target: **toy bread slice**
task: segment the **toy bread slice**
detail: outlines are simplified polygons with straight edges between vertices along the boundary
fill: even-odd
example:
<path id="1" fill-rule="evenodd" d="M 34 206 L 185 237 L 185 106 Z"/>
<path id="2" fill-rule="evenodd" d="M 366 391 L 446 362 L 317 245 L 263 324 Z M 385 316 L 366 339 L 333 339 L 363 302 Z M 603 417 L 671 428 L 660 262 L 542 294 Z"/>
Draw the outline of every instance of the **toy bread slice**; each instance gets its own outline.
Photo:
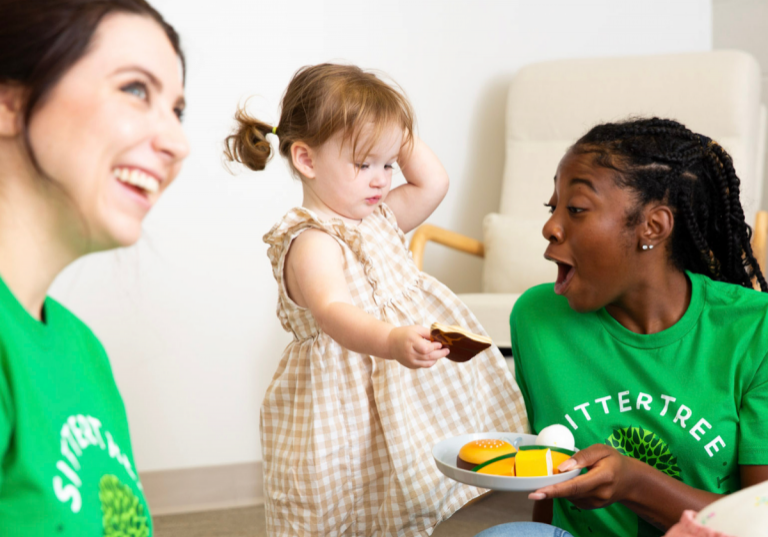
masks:
<path id="1" fill-rule="evenodd" d="M 464 362 L 469 360 L 479 353 L 488 348 L 492 345 L 492 340 L 488 337 L 472 333 L 458 326 L 450 326 L 436 322 L 431 325 L 431 337 L 433 341 L 437 341 L 449 348 L 450 352 L 446 357 L 456 362 Z"/>

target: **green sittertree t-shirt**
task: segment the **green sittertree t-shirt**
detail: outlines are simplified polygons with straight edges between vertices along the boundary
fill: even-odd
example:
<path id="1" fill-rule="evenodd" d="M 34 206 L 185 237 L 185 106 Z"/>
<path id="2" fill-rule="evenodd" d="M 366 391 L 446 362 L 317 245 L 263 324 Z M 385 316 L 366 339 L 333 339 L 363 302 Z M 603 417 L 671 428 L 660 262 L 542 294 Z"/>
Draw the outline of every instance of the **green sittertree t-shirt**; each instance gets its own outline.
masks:
<path id="1" fill-rule="evenodd" d="M 4 537 L 113 536 L 147 537 L 152 534 L 150 517 L 133 459 L 125 410 L 104 349 L 90 330 L 62 306 L 48 297 L 44 305 L 44 323 L 31 317 L 0 279 L 0 534 Z"/>
<path id="2" fill-rule="evenodd" d="M 768 294 L 686 273 L 692 285 L 692 299 L 683 317 L 673 326 L 657 334 L 643 335 L 628 331 L 604 310 L 580 314 L 570 308 L 565 298 L 554 293 L 552 283 L 532 288 L 517 300 L 510 319 L 512 346 L 518 382 L 522 391 L 533 431 L 558 422 L 572 429 L 578 449 L 602 442 L 698 489 L 723 494 L 740 489 L 739 465 L 768 465 L 768 317 Z M 566 500 L 555 500 L 553 524 L 578 536 L 642 536 L 663 534 L 619 503 L 597 510 L 580 510 Z"/>

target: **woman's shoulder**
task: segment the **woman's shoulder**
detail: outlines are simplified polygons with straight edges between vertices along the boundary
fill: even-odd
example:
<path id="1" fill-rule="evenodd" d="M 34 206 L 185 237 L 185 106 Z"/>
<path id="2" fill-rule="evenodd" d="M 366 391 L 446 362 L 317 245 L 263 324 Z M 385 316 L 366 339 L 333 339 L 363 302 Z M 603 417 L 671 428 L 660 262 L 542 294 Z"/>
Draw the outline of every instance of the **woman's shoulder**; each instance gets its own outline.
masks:
<path id="1" fill-rule="evenodd" d="M 45 306 L 46 315 L 56 327 L 56 331 L 60 333 L 65 333 L 70 337 L 79 339 L 81 343 L 99 354 L 106 354 L 103 345 L 91 328 L 82 320 L 65 306 L 58 301 L 50 297 L 46 297 Z"/>
<path id="2" fill-rule="evenodd" d="M 690 278 L 698 278 L 704 291 L 705 308 L 715 313 L 719 312 L 731 316 L 753 315 L 762 319 L 765 315 L 768 305 L 768 293 L 746 287 L 736 284 L 712 280 L 706 276 L 697 274 L 689 274 Z"/>

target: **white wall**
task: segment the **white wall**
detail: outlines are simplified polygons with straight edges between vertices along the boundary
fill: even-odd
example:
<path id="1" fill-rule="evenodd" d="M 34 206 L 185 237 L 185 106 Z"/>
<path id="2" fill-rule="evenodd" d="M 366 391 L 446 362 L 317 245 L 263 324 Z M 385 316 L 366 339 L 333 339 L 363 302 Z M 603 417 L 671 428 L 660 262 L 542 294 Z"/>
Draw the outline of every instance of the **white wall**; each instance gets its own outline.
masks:
<path id="1" fill-rule="evenodd" d="M 768 0 L 714 0 L 712 17 L 713 33 L 713 49 L 739 49 L 751 53 L 757 60 L 761 68 L 762 76 L 762 102 L 768 107 Z M 768 152 L 767 150 L 763 167 L 763 183 L 768 182 Z M 768 210 L 768 188 L 763 188 L 762 210 Z"/>
<path id="2" fill-rule="evenodd" d="M 106 346 L 129 411 L 137 465 L 143 471 L 246 462 L 261 459 L 258 428 L 259 405 L 288 339 L 275 318 L 276 289 L 261 237 L 291 206 L 301 203 L 299 186 L 290 179 L 285 164 L 275 159 L 264 173 L 229 176 L 221 164 L 220 149 L 237 103 L 253 93 L 249 110 L 272 122 L 276 118 L 279 99 L 293 72 L 302 65 L 340 59 L 385 71 L 405 88 L 417 111 L 420 134 L 442 159 L 452 178 L 451 192 L 429 221 L 479 238 L 482 216 L 496 209 L 503 161 L 503 120 L 506 86 L 518 67 L 544 59 L 709 50 L 711 46 L 711 5 L 709 0 L 646 0 L 642 2 L 588 1 L 375 0 L 295 1 L 221 0 L 212 3 L 183 0 L 155 0 L 155 4 L 180 31 L 188 58 L 186 129 L 194 149 L 178 179 L 147 220 L 145 237 L 135 248 L 92 256 L 71 266 L 57 281 L 52 292 L 91 325 Z M 426 269 L 460 292 L 478 289 L 480 262 L 430 246 Z"/>

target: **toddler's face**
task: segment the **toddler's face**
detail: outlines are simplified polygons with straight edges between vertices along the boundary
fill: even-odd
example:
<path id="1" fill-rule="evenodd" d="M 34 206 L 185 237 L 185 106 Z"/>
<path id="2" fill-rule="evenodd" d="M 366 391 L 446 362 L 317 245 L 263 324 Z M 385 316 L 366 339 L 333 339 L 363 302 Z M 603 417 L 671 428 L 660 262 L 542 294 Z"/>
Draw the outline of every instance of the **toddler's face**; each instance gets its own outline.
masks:
<path id="1" fill-rule="evenodd" d="M 338 133 L 321 146 L 313 151 L 312 162 L 315 176 L 304 181 L 312 192 L 316 206 L 312 208 L 331 217 L 340 217 L 346 220 L 356 222 L 371 214 L 376 207 L 385 199 L 391 187 L 393 168 L 398 158 L 403 142 L 403 132 L 398 126 L 384 130 L 372 146 L 369 154 L 363 160 L 362 155 L 358 155 L 359 162 L 354 160 L 351 143 L 343 143 L 342 132 Z M 359 147 L 367 147 L 370 143 L 370 129 L 364 129 L 359 139 Z"/>
<path id="2" fill-rule="evenodd" d="M 592 311 L 616 302 L 629 291 L 638 273 L 643 270 L 643 262 L 637 258 L 637 240 L 635 228 L 627 227 L 627 217 L 636 205 L 631 190 L 618 187 L 613 176 L 615 171 L 592 165 L 593 154 L 576 154 L 569 151 L 560 162 L 555 179 L 555 189 L 549 204 L 552 208 L 552 215 L 543 228 L 543 235 L 550 242 L 544 257 L 558 264 L 558 276 L 554 291 L 566 297 L 571 307 L 577 311 Z"/>

